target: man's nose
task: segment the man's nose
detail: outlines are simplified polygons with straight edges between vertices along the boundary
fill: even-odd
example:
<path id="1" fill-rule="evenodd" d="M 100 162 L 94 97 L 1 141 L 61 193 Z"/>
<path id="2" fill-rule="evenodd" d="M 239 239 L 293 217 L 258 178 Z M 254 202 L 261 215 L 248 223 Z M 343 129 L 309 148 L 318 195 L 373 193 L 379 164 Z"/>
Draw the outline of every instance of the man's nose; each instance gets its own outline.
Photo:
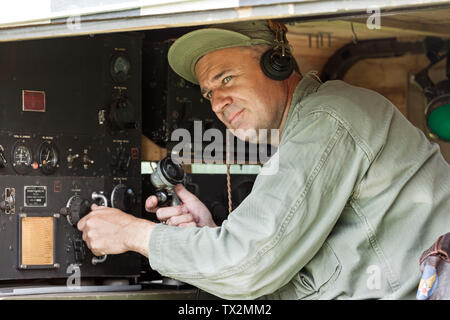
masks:
<path id="1" fill-rule="evenodd" d="M 226 107 L 232 104 L 232 98 L 228 95 L 223 94 L 220 90 L 215 90 L 217 91 L 213 92 L 213 96 L 211 100 L 211 104 L 213 112 L 218 113 L 219 113 L 223 112 Z"/>

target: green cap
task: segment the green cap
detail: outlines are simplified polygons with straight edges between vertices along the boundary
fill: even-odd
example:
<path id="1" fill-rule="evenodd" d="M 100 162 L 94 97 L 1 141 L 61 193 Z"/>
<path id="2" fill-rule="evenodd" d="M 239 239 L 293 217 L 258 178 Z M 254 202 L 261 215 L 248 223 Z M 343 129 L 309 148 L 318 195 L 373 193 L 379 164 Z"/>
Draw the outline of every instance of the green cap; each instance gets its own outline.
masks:
<path id="1" fill-rule="evenodd" d="M 199 84 L 195 74 L 195 66 L 199 59 L 208 53 L 216 50 L 234 47 L 243 47 L 263 44 L 267 44 L 271 46 L 275 45 L 275 36 L 269 27 L 267 20 L 262 21 L 251 21 L 239 22 L 227 24 L 213 25 L 206 28 L 193 31 L 184 35 L 175 41 L 168 51 L 168 61 L 173 70 L 180 76 L 193 83 Z"/>

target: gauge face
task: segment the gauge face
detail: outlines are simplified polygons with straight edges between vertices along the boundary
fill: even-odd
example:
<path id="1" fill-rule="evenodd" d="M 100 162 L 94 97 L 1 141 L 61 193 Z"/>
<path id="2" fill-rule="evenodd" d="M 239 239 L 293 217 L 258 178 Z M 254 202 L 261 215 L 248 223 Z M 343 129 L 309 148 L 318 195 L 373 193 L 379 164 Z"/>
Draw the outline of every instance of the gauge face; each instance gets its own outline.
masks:
<path id="1" fill-rule="evenodd" d="M 44 141 L 41 145 L 39 149 L 39 165 L 41 172 L 47 175 L 54 173 L 58 166 L 59 158 L 58 152 L 54 144 L 50 141 Z"/>
<path id="2" fill-rule="evenodd" d="M 118 82 L 121 82 L 126 81 L 129 77 L 130 73 L 131 65 L 130 61 L 123 55 L 118 55 L 114 57 L 113 58 L 111 64 L 111 74 L 114 80 Z"/>
<path id="3" fill-rule="evenodd" d="M 15 171 L 20 174 L 24 174 L 30 171 L 31 170 L 32 158 L 32 152 L 30 148 L 23 142 L 18 142 L 14 147 L 12 155 L 12 164 Z"/>
<path id="4" fill-rule="evenodd" d="M 119 56 L 119 57 L 115 59 L 114 66 L 114 72 L 117 73 L 124 72 L 122 73 L 128 74 L 130 70 L 130 64 L 128 60 L 124 57 L 123 56 Z"/>

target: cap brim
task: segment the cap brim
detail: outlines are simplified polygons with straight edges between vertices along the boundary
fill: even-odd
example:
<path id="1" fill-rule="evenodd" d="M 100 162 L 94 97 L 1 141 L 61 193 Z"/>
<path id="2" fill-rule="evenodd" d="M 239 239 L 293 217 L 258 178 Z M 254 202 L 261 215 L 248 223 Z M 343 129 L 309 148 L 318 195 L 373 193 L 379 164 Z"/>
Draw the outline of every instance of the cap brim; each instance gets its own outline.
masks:
<path id="1" fill-rule="evenodd" d="M 187 34 L 177 39 L 168 51 L 168 61 L 173 70 L 180 76 L 193 83 L 199 84 L 195 74 L 195 66 L 198 60 L 206 54 L 216 50 L 234 47 L 249 46 L 261 44 L 272 44 L 266 40 L 260 39 L 253 39 L 240 33 L 228 30 L 212 28 L 207 28 L 194 31 Z"/>

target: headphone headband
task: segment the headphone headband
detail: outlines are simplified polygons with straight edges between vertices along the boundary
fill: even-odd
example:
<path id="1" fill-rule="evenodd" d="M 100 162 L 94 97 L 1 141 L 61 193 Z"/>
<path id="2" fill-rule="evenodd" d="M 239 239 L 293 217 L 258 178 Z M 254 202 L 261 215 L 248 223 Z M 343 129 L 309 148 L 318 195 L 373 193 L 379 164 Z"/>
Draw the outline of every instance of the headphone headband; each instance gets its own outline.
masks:
<path id="1" fill-rule="evenodd" d="M 281 56 L 291 55 L 290 54 L 290 46 L 286 37 L 287 29 L 287 27 L 283 24 L 269 19 L 268 21 L 268 25 L 272 32 L 274 33 L 275 37 L 276 47 L 275 45 L 274 50 L 281 49 Z"/>
<path id="2" fill-rule="evenodd" d="M 262 55 L 260 65 L 265 75 L 274 80 L 279 80 L 279 81 L 287 79 L 292 73 L 295 67 L 294 59 L 291 54 L 290 49 L 286 35 L 287 29 L 285 25 L 268 19 L 268 25 L 272 32 L 274 32 L 276 45 L 267 51 Z"/>

